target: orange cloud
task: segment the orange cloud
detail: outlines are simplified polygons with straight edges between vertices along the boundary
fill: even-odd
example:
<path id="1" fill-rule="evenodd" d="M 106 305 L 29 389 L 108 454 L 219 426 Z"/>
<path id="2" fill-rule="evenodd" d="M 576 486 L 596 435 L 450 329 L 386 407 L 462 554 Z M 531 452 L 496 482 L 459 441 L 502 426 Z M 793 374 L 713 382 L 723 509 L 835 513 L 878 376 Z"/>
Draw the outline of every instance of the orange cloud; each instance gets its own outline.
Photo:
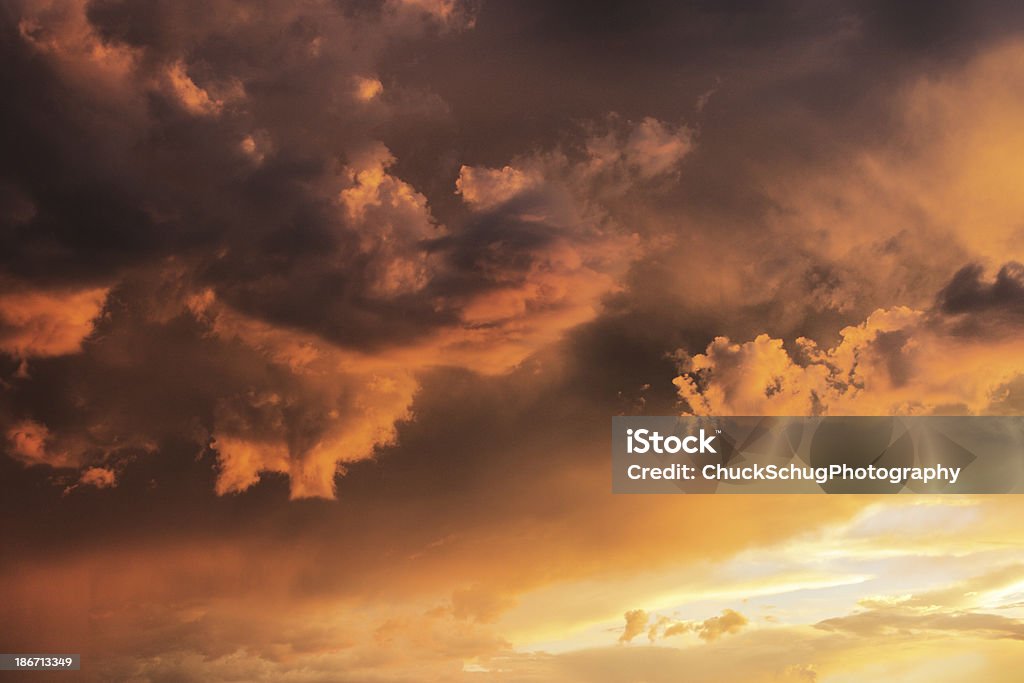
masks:
<path id="1" fill-rule="evenodd" d="M 27 466 L 45 464 L 55 467 L 68 467 L 76 464 L 65 451 L 55 448 L 48 428 L 43 424 L 30 420 L 24 420 L 8 428 L 6 434 L 10 454 Z"/>
<path id="2" fill-rule="evenodd" d="M 1014 332 L 992 327 L 981 334 L 965 334 L 955 319 L 946 319 L 904 307 L 876 310 L 863 323 L 843 328 L 839 344 L 823 350 L 812 340 L 800 337 L 789 351 L 782 341 L 763 334 L 748 342 L 736 343 L 724 337 L 716 338 L 701 355 L 680 354 L 682 373 L 673 380 L 680 398 L 694 414 L 749 415 L 820 415 L 968 413 L 978 414 L 1000 412 L 999 404 L 1015 405 L 1024 345 Z"/>
<path id="3" fill-rule="evenodd" d="M 733 609 L 724 609 L 720 615 L 698 622 L 678 621 L 662 616 L 648 626 L 648 616 L 643 612 L 643 624 L 634 612 L 628 612 L 626 616 L 627 622 L 626 629 L 620 642 L 627 642 L 644 630 L 648 630 L 648 638 L 652 643 L 657 640 L 687 633 L 696 633 L 701 640 L 712 642 L 723 636 L 738 633 L 750 622 L 745 616 Z M 632 634 L 627 639 L 625 634 Z"/>
<path id="4" fill-rule="evenodd" d="M 124 105 L 131 96 L 129 92 L 138 64 L 140 51 L 127 45 L 103 40 L 97 33 L 87 16 L 88 1 L 84 0 L 44 0 L 37 2 L 25 2 L 18 8 L 21 12 L 18 28 L 19 37 L 39 54 L 51 59 L 59 71 L 75 86 L 99 90 L 106 96 L 115 95 Z"/>
<path id="5" fill-rule="evenodd" d="M 362 102 L 368 102 L 379 96 L 383 91 L 383 86 L 379 79 L 371 77 L 356 76 L 354 80 L 355 88 L 355 95 L 356 99 Z"/>
<path id="6" fill-rule="evenodd" d="M 387 7 L 400 16 L 406 12 L 425 14 L 433 19 L 446 29 L 459 30 L 470 28 L 475 24 L 475 15 L 466 5 L 455 0 L 388 0 Z"/>
<path id="7" fill-rule="evenodd" d="M 734 610 L 725 609 L 720 616 L 710 618 L 700 623 L 695 629 L 698 636 L 703 640 L 710 642 L 728 634 L 736 634 L 748 624 L 747 618 Z"/>
<path id="8" fill-rule="evenodd" d="M 166 70 L 166 75 L 170 88 L 182 106 L 193 115 L 205 116 L 219 114 L 225 104 L 222 100 L 211 97 L 210 93 L 197 85 L 188 75 L 185 64 L 181 61 L 177 61 L 168 66 Z"/>
<path id="9" fill-rule="evenodd" d="M 213 443 L 219 455 L 218 493 L 239 492 L 258 482 L 261 471 L 288 474 L 292 497 L 333 497 L 335 476 L 343 471 L 343 464 L 371 458 L 376 448 L 394 443 L 396 422 L 410 418 L 409 408 L 418 385 L 416 374 L 433 367 L 450 365 L 485 374 L 502 374 L 560 338 L 566 331 L 599 315 L 604 296 L 618 289 L 618 282 L 638 253 L 636 237 L 625 234 L 605 213 L 588 205 L 583 192 L 595 182 L 588 169 L 551 152 L 516 161 L 527 171 L 509 165 L 500 170 L 463 168 L 456 186 L 479 222 L 498 221 L 510 241 L 523 238 L 499 221 L 525 225 L 524 232 L 546 230 L 552 235 L 516 246 L 515 259 L 507 264 L 501 240 L 488 232 L 481 237 L 496 240 L 492 249 L 481 249 L 474 234 L 458 233 L 435 224 L 423 195 L 390 172 L 394 159 L 384 145 L 374 144 L 352 157 L 346 171 L 351 183 L 337 195 L 348 223 L 358 228 L 359 248 L 368 261 L 372 295 L 386 300 L 415 294 L 452 275 L 446 260 L 421 248 L 426 240 L 450 243 L 453 250 L 468 249 L 486 283 L 434 299 L 434 307 L 453 312 L 450 320 L 408 341 L 371 350 L 351 350 L 315 334 L 271 324 L 231 308 L 210 290 L 189 297 L 187 307 L 218 336 L 259 351 L 272 363 L 287 367 L 296 385 L 295 394 L 270 401 L 261 393 L 226 398 L 219 403 Z M 295 437 L 297 403 L 316 413 L 315 428 L 306 422 L 302 438 Z M 642 141 L 665 130 L 647 121 L 640 125 L 656 130 L 639 134 Z M 628 146 L 629 135 L 612 138 Z M 544 193 L 532 193 L 545 178 Z M 259 421 L 244 416 L 259 413 Z"/>
<path id="10" fill-rule="evenodd" d="M 632 127 L 625 134 L 613 132 L 591 137 L 585 144 L 590 157 L 587 169 L 591 174 L 633 172 L 645 181 L 674 171 L 681 160 L 693 150 L 694 144 L 691 131 L 685 127 L 672 127 L 654 117 L 646 117 Z"/>
<path id="11" fill-rule="evenodd" d="M 79 482 L 79 484 L 93 486 L 97 488 L 108 488 L 116 485 L 116 473 L 110 469 L 99 467 L 91 467 L 82 472 Z"/>
<path id="12" fill-rule="evenodd" d="M 376 143 L 354 156 L 352 163 L 346 169 L 351 185 L 339 193 L 338 200 L 353 228 L 358 231 L 361 252 L 372 261 L 372 293 L 384 298 L 417 292 L 425 286 L 437 267 L 420 246 L 424 240 L 441 237 L 445 233 L 434 221 L 427 206 L 426 198 L 407 183 L 388 172 L 395 160 L 384 144 Z"/>
<path id="13" fill-rule="evenodd" d="M 108 292 L 108 288 L 91 288 L 79 290 L 61 291 L 25 290 L 0 294 L 0 350 L 21 359 L 63 355 L 80 351 L 83 340 L 93 331 L 94 322 L 100 314 Z"/>
<path id="14" fill-rule="evenodd" d="M 649 616 L 646 611 L 638 609 L 627 611 L 624 616 L 626 621 L 625 626 L 619 640 L 622 643 L 627 643 L 637 636 L 644 632 L 647 628 Z"/>
<path id="15" fill-rule="evenodd" d="M 456 190 L 467 204 L 478 210 L 486 210 L 502 204 L 526 191 L 532 190 L 543 182 L 541 174 L 533 169 L 523 170 L 507 165 L 499 169 L 465 166 L 460 167 L 459 175 L 456 181 Z"/>

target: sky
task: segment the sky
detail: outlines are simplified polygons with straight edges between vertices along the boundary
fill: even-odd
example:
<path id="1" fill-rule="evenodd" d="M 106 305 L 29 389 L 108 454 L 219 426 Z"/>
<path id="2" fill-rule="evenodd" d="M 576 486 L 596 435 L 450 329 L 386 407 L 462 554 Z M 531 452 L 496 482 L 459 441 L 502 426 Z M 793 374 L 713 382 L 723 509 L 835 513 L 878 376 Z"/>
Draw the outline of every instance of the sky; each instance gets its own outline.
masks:
<path id="1" fill-rule="evenodd" d="M 842 0 L 581 2 L 424 0 L 152 0 L 9 0 L 0 7 L 0 523 L 0 652 L 82 653 L 82 671 L 59 680 L 165 682 L 175 681 L 649 683 L 672 682 L 1016 681 L 1024 660 L 1024 506 L 1018 496 L 613 496 L 608 463 L 612 415 L 1017 415 L 1024 406 L 1024 6 L 1011 0 L 896 2 Z"/>

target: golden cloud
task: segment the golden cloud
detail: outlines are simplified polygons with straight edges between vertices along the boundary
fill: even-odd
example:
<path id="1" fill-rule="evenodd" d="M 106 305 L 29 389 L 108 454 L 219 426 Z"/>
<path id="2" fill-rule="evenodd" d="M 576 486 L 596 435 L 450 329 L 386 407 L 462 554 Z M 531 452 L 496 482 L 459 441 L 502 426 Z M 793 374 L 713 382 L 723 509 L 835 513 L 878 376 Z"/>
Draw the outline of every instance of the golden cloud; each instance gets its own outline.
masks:
<path id="1" fill-rule="evenodd" d="M 76 290 L 28 290 L 8 292 L 0 295 L 0 351 L 22 359 L 63 355 L 80 351 L 83 340 L 92 333 L 95 320 L 99 316 L 108 293 L 109 288 L 89 288 Z"/>
<path id="2" fill-rule="evenodd" d="M 1015 334 L 994 329 L 980 335 L 963 334 L 956 323 L 905 307 L 875 310 L 862 324 L 848 326 L 840 332 L 841 341 L 832 348 L 822 349 L 812 340 L 800 337 L 789 351 L 782 340 L 763 334 L 748 342 L 736 343 L 724 337 L 716 338 L 701 355 L 680 354 L 682 373 L 674 379 L 680 397 L 694 414 L 749 415 L 860 415 L 969 413 L 980 414 L 996 411 L 995 401 L 1007 401 L 1008 384 L 1019 376 L 1024 346 Z"/>

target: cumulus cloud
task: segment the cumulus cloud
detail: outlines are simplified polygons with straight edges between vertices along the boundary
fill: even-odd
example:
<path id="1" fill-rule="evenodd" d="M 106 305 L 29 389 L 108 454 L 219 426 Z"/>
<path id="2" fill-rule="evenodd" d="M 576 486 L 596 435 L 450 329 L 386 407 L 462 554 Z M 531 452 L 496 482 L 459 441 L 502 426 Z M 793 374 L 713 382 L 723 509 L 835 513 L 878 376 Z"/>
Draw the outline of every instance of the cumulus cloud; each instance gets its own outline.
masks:
<path id="1" fill-rule="evenodd" d="M 568 330 L 597 316 L 603 297 L 617 288 L 617 279 L 636 255 L 636 238 L 623 232 L 606 212 L 585 205 L 579 183 L 588 183 L 586 164 L 574 164 L 555 152 L 517 160 L 527 170 L 462 168 L 456 187 L 473 211 L 467 223 L 454 230 L 435 224 L 424 197 L 388 171 L 394 160 L 383 146 L 377 144 L 352 160 L 350 186 L 339 193 L 339 202 L 359 234 L 358 248 L 365 254 L 371 281 L 367 293 L 383 300 L 414 296 L 428 299 L 437 313 L 450 312 L 401 344 L 366 350 L 346 349 L 341 339 L 280 328 L 236 309 L 209 291 L 190 299 L 190 309 L 208 319 L 216 335 L 240 341 L 305 377 L 331 378 L 339 390 L 348 391 L 350 378 L 364 398 L 361 408 L 326 405 L 323 413 L 336 416 L 337 428 L 324 428 L 314 445 L 300 446 L 294 437 L 280 433 L 268 442 L 239 435 L 259 433 L 259 425 L 278 425 L 278 431 L 291 434 L 286 398 L 259 405 L 259 421 L 239 419 L 256 406 L 237 411 L 238 398 L 220 401 L 214 445 L 220 455 L 221 471 L 218 492 L 239 491 L 258 481 L 258 471 L 287 471 L 293 481 L 293 496 L 330 495 L 338 464 L 371 457 L 374 449 L 392 442 L 395 422 L 411 417 L 408 411 L 416 386 L 416 370 L 453 364 L 481 373 L 505 372 Z M 303 394 L 323 397 L 303 379 Z"/>
<path id="2" fill-rule="evenodd" d="M 4 173 L 0 199 L 14 208 L 2 233 L 5 272 L 18 291 L 0 299 L 0 350 L 14 358 L 55 357 L 79 351 L 112 291 L 116 293 L 96 345 L 72 373 L 46 375 L 51 390 L 74 396 L 77 406 L 22 405 L 18 416 L 46 427 L 53 446 L 39 462 L 75 462 L 90 468 L 151 451 L 180 433 L 217 456 L 217 493 L 239 493 L 271 473 L 288 475 L 292 497 L 332 497 L 344 467 L 394 443 L 397 423 L 414 418 L 410 410 L 422 373 L 444 365 L 489 375 L 503 374 L 598 315 L 641 252 L 640 240 L 615 203 L 674 171 L 693 146 L 690 129 L 656 119 L 595 118 L 596 124 L 509 159 L 500 167 L 464 164 L 445 192 L 457 192 L 462 206 L 441 216 L 382 137 L 393 120 L 409 125 L 434 114 L 409 107 L 409 87 L 381 76 L 381 55 L 395 39 L 442 40 L 472 25 L 475 8 L 461 2 L 387 2 L 375 8 L 338 13 L 327 3 L 300 8 L 282 2 L 257 13 L 226 3 L 209 3 L 198 23 L 177 4 L 151 15 L 116 0 L 88 4 L 69 0 L 50 7 L 28 1 L 18 5 L 20 40 L 7 48 L 38 72 L 4 120 L 29 136 L 13 153 L 29 160 L 33 146 L 52 144 L 58 171 Z M 137 390 L 111 390 L 160 371 L 142 367 L 155 349 L 181 361 L 180 376 L 192 378 L 193 399 L 140 409 Z M 34 124 L 33 96 L 67 99 L 53 128 L 78 130 L 75 138 L 54 138 Z M 107 91 L 92 90 L 86 67 L 104 75 Z M 22 381 L 10 400 L 34 389 Z M 104 378 L 91 388 L 81 377 Z"/>
<path id="3" fill-rule="evenodd" d="M 432 275 L 429 255 L 421 246 L 425 240 L 438 237 L 443 233 L 435 224 L 427 207 L 426 198 L 409 185 L 387 171 L 396 160 L 385 147 L 378 143 L 354 156 L 351 164 L 346 170 L 351 176 L 351 186 L 339 192 L 339 200 L 359 238 L 359 248 L 369 261 L 370 292 L 374 295 L 387 298 L 419 291 L 426 285 Z"/>
<path id="4" fill-rule="evenodd" d="M 1010 402 L 1024 349 L 1018 340 L 1017 324 L 992 315 L 995 304 L 971 307 L 969 314 L 959 315 L 954 301 L 967 297 L 997 299 L 1001 310 L 1014 310 L 1016 297 L 995 297 L 977 285 L 978 274 L 973 267 L 960 271 L 940 294 L 938 306 L 929 312 L 902 307 L 876 310 L 862 323 L 843 328 L 837 345 L 823 349 L 815 341 L 800 336 L 788 350 L 784 341 L 764 334 L 740 344 L 721 336 L 712 341 L 701 355 L 678 354 L 683 372 L 673 380 L 686 410 L 695 414 L 794 415 L 993 413 Z M 1003 267 L 993 288 L 1011 290 L 1013 266 Z"/>

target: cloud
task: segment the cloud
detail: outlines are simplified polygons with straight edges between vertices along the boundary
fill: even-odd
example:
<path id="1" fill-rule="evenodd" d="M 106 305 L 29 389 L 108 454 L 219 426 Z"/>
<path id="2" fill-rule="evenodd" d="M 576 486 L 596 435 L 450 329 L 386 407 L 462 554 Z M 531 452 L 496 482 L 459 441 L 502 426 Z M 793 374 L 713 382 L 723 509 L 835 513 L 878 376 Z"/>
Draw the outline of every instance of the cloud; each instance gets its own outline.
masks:
<path id="1" fill-rule="evenodd" d="M 360 76 L 356 76 L 354 80 L 355 84 L 355 95 L 356 99 L 362 102 L 368 102 L 379 96 L 383 91 L 383 86 L 379 79 L 371 77 Z"/>
<path id="2" fill-rule="evenodd" d="M 738 633 L 749 623 L 748 619 L 740 613 L 731 609 L 724 609 L 720 615 L 698 622 L 678 621 L 662 616 L 649 627 L 648 634 L 649 640 L 654 643 L 659 638 L 663 640 L 674 636 L 692 632 L 696 634 L 700 639 L 710 643 L 725 635 L 730 635 Z M 627 613 L 627 634 L 630 630 L 629 612 Z"/>
<path id="3" fill-rule="evenodd" d="M 486 210 L 498 206 L 539 185 L 543 179 L 539 173 L 521 170 L 507 165 L 500 169 L 478 168 L 461 166 L 456 184 L 457 191 L 467 203 L 477 210 Z"/>
<path id="4" fill-rule="evenodd" d="M 29 420 L 25 420 L 7 428 L 6 437 L 10 454 L 26 465 L 37 465 L 46 464 L 56 467 L 74 466 L 74 460 L 65 452 L 54 449 L 50 433 L 45 425 Z"/>
<path id="5" fill-rule="evenodd" d="M 927 312 L 903 307 L 876 310 L 863 323 L 842 329 L 839 344 L 824 350 L 812 340 L 800 336 L 789 351 L 783 341 L 763 334 L 748 342 L 736 343 L 725 337 L 716 338 L 701 355 L 678 354 L 683 372 L 673 380 L 685 407 L 696 414 L 800 415 L 974 413 L 998 412 L 1008 403 L 1018 374 L 1017 365 L 1024 351 L 1017 339 L 1017 323 L 993 317 L 989 306 L 976 306 L 970 309 L 950 310 L 950 296 L 955 300 L 977 290 L 964 283 L 966 279 L 977 281 L 974 268 L 960 271 L 939 296 L 938 308 Z M 1013 267 L 1003 268 L 1005 282 Z M 952 366 L 947 359 L 958 359 Z"/>
<path id="6" fill-rule="evenodd" d="M 640 634 L 647 630 L 649 616 L 645 610 L 630 610 L 625 613 L 625 626 L 619 640 L 620 643 L 627 643 Z"/>
<path id="7" fill-rule="evenodd" d="M 213 98 L 206 90 L 196 85 L 188 75 L 185 66 L 180 60 L 167 67 L 167 78 L 171 89 L 182 105 L 190 114 L 203 116 L 219 114 L 225 104 L 222 100 Z"/>
<path id="8" fill-rule="evenodd" d="M 589 171 L 596 174 L 634 172 L 643 180 L 650 180 L 673 171 L 694 147 L 692 133 L 687 127 L 672 127 L 652 117 L 646 117 L 624 134 L 611 131 L 606 134 L 596 136 L 586 142 L 586 149 L 590 156 Z"/>
<path id="9" fill-rule="evenodd" d="M 92 486 L 98 488 L 108 488 L 116 485 L 116 473 L 112 470 L 99 467 L 92 467 L 84 471 L 80 479 L 80 484 Z"/>
<path id="10" fill-rule="evenodd" d="M 1014 624 L 956 614 L 1015 616 L 1016 577 L 959 583 L 964 567 L 1005 562 L 1019 555 L 1019 506 L 1008 500 L 942 502 L 928 515 L 868 498 L 611 497 L 599 459 L 609 413 L 672 411 L 675 374 L 688 378 L 691 411 L 1019 412 L 1024 394 L 1013 289 L 1019 248 L 1019 46 L 1020 9 L 1006 1 L 903 10 L 839 0 L 777 8 L 653 2 L 642 7 L 544 2 L 267 2 L 258 8 L 230 1 L 15 0 L 1 17 L 0 268 L 4 293 L 54 295 L 38 318 L 63 348 L 14 325 L 0 355 L 3 536 L 20 551 L 0 562 L 0 616 L 21 648 L 79 645 L 101 680 L 547 680 L 572 683 L 748 680 L 1011 680 L 1020 667 Z M 959 602 L 923 589 L 902 607 L 849 603 L 872 593 L 902 594 L 908 576 L 942 591 L 982 594 Z M 910 619 L 904 634 L 850 622 L 829 631 L 812 625 L 875 610 Z M 648 605 L 644 647 L 620 646 L 621 614 L 635 604 Z M 95 318 L 65 315 L 72 294 L 104 289 Z M 862 509 L 873 513 L 847 534 L 831 525 Z M 942 604 L 947 619 L 924 623 L 929 603 Z M 725 608 L 745 597 L 742 626 Z M 992 513 L 982 528 L 969 525 L 979 506 Z M 665 353 L 680 348 L 678 373 Z"/>
<path id="11" fill-rule="evenodd" d="M 358 247 L 368 260 L 370 295 L 385 299 L 421 291 L 432 277 L 430 255 L 422 249 L 422 242 L 442 236 L 443 232 L 434 222 L 427 207 L 426 198 L 409 185 L 386 171 L 396 160 L 385 147 L 377 143 L 355 156 L 347 169 L 353 184 L 339 193 L 339 200 L 359 238 Z"/>
<path id="12" fill-rule="evenodd" d="M 980 638 L 1024 640 L 1024 620 L 995 612 L 1014 609 L 1018 606 L 1019 590 L 1024 573 L 1020 564 L 1014 562 L 945 586 L 911 594 L 866 597 L 859 601 L 860 609 L 848 615 L 826 619 L 816 624 L 816 628 L 827 631 L 848 633 L 863 638 L 897 637 L 905 638 L 913 634 L 940 634 L 944 632 L 964 633 Z"/>
<path id="13" fill-rule="evenodd" d="M 475 19 L 474 8 L 472 4 L 461 0 L 388 0 L 387 4 L 400 13 L 406 11 L 421 12 L 438 21 L 446 28 L 454 30 L 461 30 L 474 27 Z"/>
<path id="14" fill-rule="evenodd" d="M 217 493 L 240 493 L 258 481 L 262 472 L 277 472 L 289 475 L 292 498 L 334 497 L 336 475 L 344 472 L 342 464 L 371 458 L 375 448 L 394 443 L 396 422 L 410 418 L 409 408 L 418 385 L 406 366 L 383 359 L 377 362 L 338 348 L 314 336 L 287 331 L 237 314 L 208 297 L 191 301 L 197 314 L 210 322 L 212 332 L 226 341 L 245 344 L 283 375 L 258 390 L 253 388 L 233 394 L 221 393 L 215 400 L 211 447 L 218 453 L 220 470 L 217 483 Z"/>
<path id="15" fill-rule="evenodd" d="M 781 676 L 781 680 L 786 681 L 800 681 L 808 683 L 814 683 L 819 680 L 815 666 L 808 664 L 794 664 L 786 667 L 783 671 Z"/>
<path id="16" fill-rule="evenodd" d="M 969 612 L 932 612 L 895 608 L 869 610 L 851 615 L 824 620 L 816 627 L 829 631 L 844 631 L 855 635 L 875 637 L 920 631 L 938 631 L 969 632 L 981 637 L 1002 638 L 1024 641 L 1024 621 L 1000 615 Z"/>
<path id="17" fill-rule="evenodd" d="M 95 319 L 99 316 L 108 293 L 108 288 L 88 288 L 79 290 L 61 291 L 36 290 L 10 291 L 0 295 L 0 351 L 22 359 L 63 355 L 79 351 L 83 340 L 92 333 Z"/>
<path id="18" fill-rule="evenodd" d="M 720 616 L 710 618 L 702 622 L 696 629 L 698 636 L 702 639 L 709 642 L 716 640 L 724 635 L 738 633 L 741 629 L 748 624 L 747 618 L 733 610 L 725 609 Z"/>
<path id="19" fill-rule="evenodd" d="M 984 315 L 1001 313 L 1017 316 L 1024 312 L 1024 266 L 1016 262 L 1011 262 L 1002 266 L 991 283 L 983 282 L 984 268 L 976 263 L 961 268 L 938 294 L 940 308 L 944 313 L 955 314 L 967 313 Z"/>
<path id="20" fill-rule="evenodd" d="M 690 129 L 654 118 L 598 117 L 546 145 L 509 155 L 502 166 L 463 163 L 444 191 L 458 191 L 459 208 L 439 211 L 424 189 L 408 179 L 418 171 L 383 142 L 395 126 L 422 125 L 436 114 L 409 107 L 411 87 L 385 74 L 383 57 L 395 40 L 445 41 L 472 25 L 474 9 L 459 2 L 389 2 L 376 8 L 337 13 L 328 3 L 299 8 L 283 3 L 255 13 L 227 3 L 208 3 L 201 23 L 173 2 L 141 15 L 129 4 L 111 0 L 95 3 L 19 4 L 20 40 L 4 48 L 36 75 L 12 84 L 16 107 L 2 114 L 11 128 L 26 131 L 3 170 L 1 200 L 17 209 L 3 229 L 4 271 L 17 291 L 0 299 L 0 351 L 19 359 L 74 354 L 91 334 L 96 346 L 61 372 L 52 365 L 38 382 L 11 385 L 19 417 L 47 427 L 52 447 L 83 467 L 103 467 L 153 451 L 180 434 L 217 457 L 217 493 L 241 493 L 273 474 L 288 476 L 291 498 L 332 497 L 346 467 L 396 443 L 396 426 L 407 419 L 423 373 L 444 366 L 500 376 L 599 316 L 643 248 L 634 226 L 621 217 L 619 204 L 654 180 L 670 178 L 693 146 Z M 47 126 L 37 125 L 35 100 L 67 101 Z M 45 387 L 70 397 L 51 406 L 24 398 Z M 160 404 L 130 385 L 134 382 L 178 397 Z M 154 356 L 175 358 L 177 378 L 150 364 Z M 90 63 L 105 74 L 107 91 L 91 89 Z M 50 148 L 53 168 L 30 151 Z M 101 334 L 93 322 L 104 311 Z"/>

